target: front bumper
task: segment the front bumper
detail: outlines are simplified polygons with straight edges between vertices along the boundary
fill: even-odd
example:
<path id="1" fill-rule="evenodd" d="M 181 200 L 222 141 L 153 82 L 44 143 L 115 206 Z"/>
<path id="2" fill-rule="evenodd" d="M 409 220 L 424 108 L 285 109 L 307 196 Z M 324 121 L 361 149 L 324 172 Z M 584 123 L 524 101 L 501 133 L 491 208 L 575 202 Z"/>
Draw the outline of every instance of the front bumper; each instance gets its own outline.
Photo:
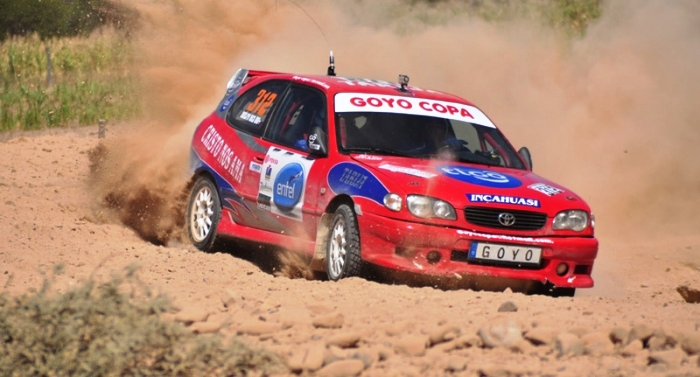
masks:
<path id="1" fill-rule="evenodd" d="M 480 276 L 550 283 L 557 287 L 568 288 L 590 288 L 594 283 L 591 274 L 594 260 L 598 250 L 598 240 L 592 237 L 520 237 L 473 232 L 467 230 L 400 221 L 369 213 L 365 213 L 358 217 L 360 232 L 362 256 L 363 260 L 376 265 L 400 271 L 439 276 Z M 521 267 L 514 265 L 501 265 L 489 262 L 474 261 L 467 258 L 471 243 L 476 241 L 523 246 L 536 246 L 542 248 L 542 256 L 539 266 Z M 562 263 L 567 264 L 568 268 L 564 274 L 557 274 L 557 267 Z M 441 255 L 437 261 L 433 252 L 429 262 L 428 254 L 434 251 Z"/>

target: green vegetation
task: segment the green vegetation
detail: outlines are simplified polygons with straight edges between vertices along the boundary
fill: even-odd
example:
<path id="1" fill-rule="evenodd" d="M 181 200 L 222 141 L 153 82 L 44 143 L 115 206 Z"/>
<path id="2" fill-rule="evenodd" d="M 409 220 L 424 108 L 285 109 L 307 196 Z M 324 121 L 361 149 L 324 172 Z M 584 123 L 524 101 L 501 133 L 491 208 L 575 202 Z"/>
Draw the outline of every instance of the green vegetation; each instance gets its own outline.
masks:
<path id="1" fill-rule="evenodd" d="M 268 351 L 253 351 L 235 339 L 228 345 L 223 345 L 220 336 L 196 336 L 179 324 L 162 320 L 160 315 L 172 308 L 166 297 L 152 295 L 131 269 L 124 278 L 114 277 L 104 285 L 91 281 L 64 293 L 52 293 L 48 282 L 35 294 L 11 298 L 0 294 L 0 370 L 4 371 L 3 375 L 20 376 L 243 376 L 258 373 L 285 372 L 286 368 L 275 355 Z"/>
<path id="2" fill-rule="evenodd" d="M 66 38 L 41 41 L 36 35 L 27 37 L 7 39 L 0 44 L 0 131 L 40 129 L 49 127 L 96 124 L 100 118 L 113 122 L 128 119 L 138 114 L 140 109 L 138 84 L 129 69 L 134 56 L 133 45 L 118 32 L 105 31 L 86 38 Z M 50 49 L 52 73 L 49 83 L 46 47 Z"/>
<path id="3" fill-rule="evenodd" d="M 93 31 L 105 25 L 111 25 L 117 28 L 130 28 L 137 17 L 136 12 L 124 6 L 109 0 L 0 0 L 0 42 L 9 36 L 22 36 L 35 33 L 43 39 L 56 37 L 87 36 Z"/>
<path id="4" fill-rule="evenodd" d="M 422 30 L 425 25 L 441 25 L 467 15 L 494 23 L 505 22 L 521 19 L 529 19 L 559 30 L 569 37 L 579 37 L 583 35 L 591 22 L 600 17 L 602 9 L 603 0 L 405 0 L 384 8 L 378 9 L 373 14 L 367 14 L 361 9 L 358 18 L 363 23 L 380 28 L 390 25 L 396 28 L 399 33 L 409 33 Z M 366 0 L 355 0 L 360 3 L 366 3 Z M 395 22 L 387 23 L 387 19 Z M 420 23 L 412 22 L 416 20 Z"/>

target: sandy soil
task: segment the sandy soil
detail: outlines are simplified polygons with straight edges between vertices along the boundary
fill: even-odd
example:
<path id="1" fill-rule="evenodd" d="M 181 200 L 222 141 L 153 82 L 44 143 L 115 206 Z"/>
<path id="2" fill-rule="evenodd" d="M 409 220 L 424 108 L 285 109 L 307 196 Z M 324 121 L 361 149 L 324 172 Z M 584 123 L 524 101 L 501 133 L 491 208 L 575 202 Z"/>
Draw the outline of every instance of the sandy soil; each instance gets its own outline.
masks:
<path id="1" fill-rule="evenodd" d="M 700 376 L 700 304 L 688 304 L 676 290 L 681 284 L 700 290 L 700 199 L 700 163 L 693 153 L 700 141 L 700 106 L 698 4 L 680 1 L 608 2 L 602 18 L 592 26 L 585 37 L 569 43 L 527 22 L 489 24 L 452 9 L 463 2 L 445 2 L 434 8 L 407 8 L 399 2 L 303 1 L 314 21 L 290 3 L 270 0 L 223 2 L 216 0 L 146 1 L 124 0 L 139 9 L 142 27 L 133 35 L 138 55 L 134 70 L 142 80 L 147 113 L 139 123 L 109 128 L 102 153 L 91 153 L 98 146 L 97 127 L 0 135 L 0 291 L 17 295 L 37 290 L 47 277 L 62 291 L 89 278 L 104 279 L 135 264 L 142 280 L 157 291 L 169 294 L 182 311 L 171 316 L 198 332 L 240 336 L 253 345 L 271 349 L 282 355 L 296 372 L 319 375 L 412 376 L 452 374 L 470 376 L 636 376 L 653 375 Z M 178 195 L 186 178 L 187 150 L 194 126 L 218 101 L 226 81 L 237 67 L 297 72 L 325 72 L 328 49 L 316 26 L 320 26 L 335 51 L 338 74 L 394 80 L 398 73 L 408 73 L 416 86 L 445 90 L 475 101 L 496 121 L 516 146 L 527 145 L 534 153 L 535 171 L 576 191 L 588 200 L 596 215 L 600 252 L 594 268 L 595 288 L 578 291 L 574 298 L 553 298 L 509 292 L 452 291 L 352 278 L 337 283 L 289 278 L 277 273 L 295 263 L 282 264 L 272 251 L 234 244 L 218 253 L 204 254 L 179 241 Z"/>
<path id="2" fill-rule="evenodd" d="M 272 251 L 231 244 L 231 249 L 211 254 L 196 252 L 191 246 L 173 241 L 166 247 L 144 241 L 130 228 L 108 220 L 89 190 L 89 152 L 99 143 L 94 127 L 14 136 L 0 144 L 0 232 L 4 238 L 0 251 L 0 284 L 3 293 L 22 294 L 38 289 L 46 277 L 54 281 L 55 287 L 61 291 L 89 278 L 103 279 L 132 265 L 140 266 L 140 278 L 155 290 L 170 295 L 194 330 L 242 336 L 253 345 L 269 348 L 283 355 L 296 368 L 319 369 L 312 356 L 326 360 L 326 365 L 337 359 L 361 359 L 363 376 L 398 375 L 441 375 L 454 372 L 458 375 L 644 375 L 657 372 L 678 375 L 700 375 L 699 358 L 680 351 L 683 338 L 700 336 L 700 304 L 688 304 L 675 289 L 682 284 L 700 287 L 700 268 L 697 257 L 700 246 L 700 236 L 675 236 L 672 231 L 650 239 L 639 233 L 633 238 L 617 238 L 612 235 L 601 235 L 600 259 L 594 270 L 596 288 L 579 291 L 574 298 L 554 298 L 509 292 L 445 291 L 429 287 L 408 287 L 353 278 L 338 282 L 310 281 L 273 275 L 279 264 L 264 261 L 276 259 Z M 621 344 L 614 347 L 609 335 L 613 329 L 642 333 L 645 327 L 676 339 L 656 350 L 632 350 L 623 356 Z M 501 335 L 517 330 L 517 340 L 537 329 L 551 329 L 550 344 L 536 346 L 530 341 L 518 341 L 493 348 L 484 346 L 479 332 L 489 328 Z M 560 336 L 570 332 L 583 339 L 602 337 L 607 342 L 601 350 L 589 345 L 568 355 L 559 355 L 566 343 L 555 344 L 553 336 Z M 649 357 L 665 347 L 682 354 L 669 362 L 652 363 Z M 512 302 L 518 311 L 498 311 L 505 302 Z M 64 265 L 64 273 L 55 276 L 54 267 Z"/>

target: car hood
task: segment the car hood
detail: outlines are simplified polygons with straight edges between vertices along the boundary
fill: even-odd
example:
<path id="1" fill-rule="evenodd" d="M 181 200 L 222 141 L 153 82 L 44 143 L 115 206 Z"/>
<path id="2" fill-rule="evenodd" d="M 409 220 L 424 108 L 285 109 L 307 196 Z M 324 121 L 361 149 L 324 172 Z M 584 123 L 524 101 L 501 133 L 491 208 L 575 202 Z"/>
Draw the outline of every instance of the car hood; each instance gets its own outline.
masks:
<path id="1" fill-rule="evenodd" d="M 421 194 L 448 201 L 457 208 L 469 206 L 483 206 L 542 212 L 551 217 L 563 210 L 581 209 L 590 213 L 590 209 L 583 199 L 567 188 L 552 182 L 530 171 L 456 162 L 388 156 L 366 155 L 352 155 L 353 159 L 374 173 L 387 187 L 389 191 L 406 194 Z"/>

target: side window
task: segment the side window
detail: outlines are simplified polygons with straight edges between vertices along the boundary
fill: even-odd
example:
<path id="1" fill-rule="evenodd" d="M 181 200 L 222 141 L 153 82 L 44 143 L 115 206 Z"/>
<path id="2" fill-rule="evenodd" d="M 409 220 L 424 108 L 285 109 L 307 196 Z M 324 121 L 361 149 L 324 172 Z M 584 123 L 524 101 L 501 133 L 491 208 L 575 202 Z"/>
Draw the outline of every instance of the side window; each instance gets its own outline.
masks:
<path id="1" fill-rule="evenodd" d="M 227 122 L 235 128 L 252 134 L 256 136 L 262 136 L 267 118 L 275 104 L 281 100 L 282 95 L 288 84 L 284 81 L 275 80 L 263 83 L 245 92 L 242 96 L 238 98 L 229 111 L 226 117 Z"/>
<path id="2" fill-rule="evenodd" d="M 278 111 L 273 124 L 267 136 L 273 142 L 300 150 L 305 151 L 309 150 L 307 143 L 307 136 L 312 133 L 313 127 L 320 127 L 325 131 L 327 126 L 326 105 L 323 94 L 316 90 L 298 87 L 292 87 L 288 92 Z"/>

